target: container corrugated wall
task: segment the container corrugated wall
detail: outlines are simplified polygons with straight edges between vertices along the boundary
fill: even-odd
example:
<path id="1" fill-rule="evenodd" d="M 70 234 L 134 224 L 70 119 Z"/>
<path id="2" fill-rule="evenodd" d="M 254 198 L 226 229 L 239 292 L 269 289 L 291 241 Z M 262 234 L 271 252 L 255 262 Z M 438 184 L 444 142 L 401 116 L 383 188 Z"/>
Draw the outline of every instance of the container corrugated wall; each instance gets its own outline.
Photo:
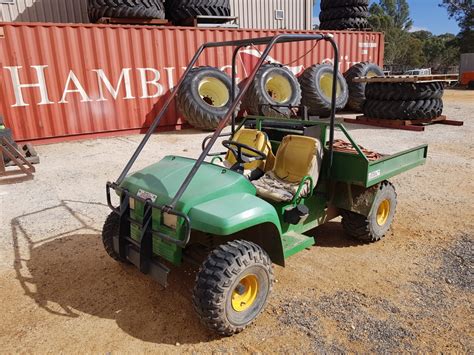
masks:
<path id="1" fill-rule="evenodd" d="M 68 139 L 72 136 L 141 129 L 148 126 L 155 116 L 167 94 L 177 82 L 196 49 L 204 42 L 248 38 L 274 35 L 283 31 L 204 29 L 173 27 L 162 28 L 138 26 L 71 25 L 33 24 L 0 24 L 0 111 L 5 117 L 7 126 L 11 127 L 17 140 L 41 140 L 55 138 Z M 341 70 L 345 71 L 355 63 L 368 60 L 383 65 L 383 35 L 379 33 L 359 32 L 336 32 L 335 38 L 339 45 L 341 54 Z M 305 56 L 314 46 L 309 42 L 277 45 L 271 55 L 274 60 L 284 64 L 289 64 L 296 73 L 313 64 L 331 60 L 333 56 L 329 43 L 321 43 L 314 52 Z M 216 66 L 228 72 L 231 61 L 231 49 L 208 49 L 198 64 Z M 238 78 L 242 80 L 260 53 L 254 47 L 240 52 Z M 174 109 L 162 122 L 162 127 L 173 129 L 182 123 Z"/>
<path id="2" fill-rule="evenodd" d="M 313 0 L 231 0 L 231 10 L 232 16 L 238 17 L 239 25 L 240 28 L 256 28 L 275 29 L 298 30 L 312 30 Z"/>
<path id="3" fill-rule="evenodd" d="M 262 29 L 260 28 L 274 29 L 312 30 L 313 0 L 230 0 L 232 16 L 239 17 L 238 22 L 240 28 Z M 10 3 L 0 4 L 0 22 L 43 22 L 66 23 L 89 23 L 87 12 L 87 0 L 63 0 L 59 1 L 41 0 L 15 0 Z M 283 19 L 276 19 L 276 10 L 282 10 Z"/>
<path id="4" fill-rule="evenodd" d="M 43 0 L 14 0 L 10 3 L 0 4 L 0 22 L 43 22 L 66 23 L 89 23 L 87 12 L 87 0 L 61 0 L 57 1 Z"/>

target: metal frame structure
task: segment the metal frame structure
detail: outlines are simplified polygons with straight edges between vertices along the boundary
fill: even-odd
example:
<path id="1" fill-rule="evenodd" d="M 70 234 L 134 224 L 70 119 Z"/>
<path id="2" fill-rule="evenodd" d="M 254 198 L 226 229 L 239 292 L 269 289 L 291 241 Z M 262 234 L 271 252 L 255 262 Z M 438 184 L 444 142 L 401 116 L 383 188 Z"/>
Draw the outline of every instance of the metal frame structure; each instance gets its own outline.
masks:
<path id="1" fill-rule="evenodd" d="M 278 44 L 307 41 L 317 41 L 324 40 L 330 42 L 334 51 L 334 76 L 331 107 L 330 126 L 329 153 L 329 172 L 332 165 L 333 159 L 333 148 L 335 124 L 337 85 L 337 77 L 339 66 L 339 51 L 336 43 L 332 35 L 314 34 L 282 34 L 271 37 L 265 37 L 233 41 L 213 42 L 203 44 L 198 50 L 190 62 L 185 72 L 176 87 L 166 101 L 136 150 L 115 183 L 108 183 L 107 186 L 116 190 L 124 180 L 153 133 L 155 132 L 161 120 L 179 91 L 184 81 L 204 51 L 209 48 L 228 47 L 234 47 L 232 62 L 232 84 L 231 95 L 233 101 L 227 113 L 221 121 L 215 132 L 204 149 L 186 178 L 169 205 L 160 207 L 163 212 L 177 214 L 180 212 L 174 210 L 177 203 L 184 193 L 198 170 L 205 160 L 208 154 L 220 136 L 222 131 L 231 121 L 232 125 L 232 134 L 235 133 L 235 111 L 255 78 L 258 71 L 265 62 L 274 46 Z M 248 78 L 248 79 L 236 97 L 236 71 L 237 55 L 242 48 L 249 46 L 257 46 L 259 45 L 266 45 L 266 47 L 257 63 Z"/>

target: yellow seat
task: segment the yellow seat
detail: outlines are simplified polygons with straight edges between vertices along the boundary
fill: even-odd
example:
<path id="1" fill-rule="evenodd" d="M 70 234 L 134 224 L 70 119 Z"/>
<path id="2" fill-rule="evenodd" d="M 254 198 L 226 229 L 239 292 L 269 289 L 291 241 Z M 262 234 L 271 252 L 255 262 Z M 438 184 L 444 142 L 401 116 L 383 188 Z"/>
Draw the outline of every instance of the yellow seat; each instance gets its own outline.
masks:
<path id="1" fill-rule="evenodd" d="M 266 173 L 261 179 L 253 182 L 256 188 L 259 196 L 279 202 L 287 202 L 291 201 L 296 197 L 298 198 L 307 196 L 311 193 L 311 189 L 318 181 L 320 169 L 322 161 L 322 146 L 319 140 L 311 137 L 291 135 L 287 135 L 282 141 L 277 153 L 274 168 Z M 298 192 L 299 196 L 295 196 Z"/>
<path id="2" fill-rule="evenodd" d="M 265 172 L 272 169 L 275 158 L 271 148 L 271 145 L 266 134 L 258 130 L 243 128 L 236 132 L 231 140 L 236 142 L 241 143 L 260 151 L 267 155 L 267 160 L 260 160 L 244 164 L 244 168 L 246 172 L 252 171 L 256 169 L 259 169 Z M 229 150 L 226 155 L 224 162 L 224 164 L 228 169 L 235 165 L 237 161 L 233 153 Z M 256 154 L 243 148 L 243 152 L 249 155 L 256 156 Z"/>

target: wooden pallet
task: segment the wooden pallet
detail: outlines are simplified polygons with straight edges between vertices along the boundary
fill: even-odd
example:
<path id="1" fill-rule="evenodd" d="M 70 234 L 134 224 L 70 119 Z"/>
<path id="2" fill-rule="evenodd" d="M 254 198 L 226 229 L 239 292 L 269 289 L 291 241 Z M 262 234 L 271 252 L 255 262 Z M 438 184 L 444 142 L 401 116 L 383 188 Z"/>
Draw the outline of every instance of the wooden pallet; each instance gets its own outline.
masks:
<path id="1" fill-rule="evenodd" d="M 16 148 L 4 137 L 0 137 L 0 177 L 24 174 L 32 178 L 36 170 L 34 166 L 22 155 L 20 151 Z M 12 164 L 9 164 L 9 166 L 17 167 L 19 169 L 11 170 L 7 170 L 4 161 L 4 156 L 8 157 L 11 161 Z"/>
<path id="2" fill-rule="evenodd" d="M 165 19 L 153 19 L 125 18 L 121 18 L 103 17 L 96 22 L 99 24 L 110 24 L 133 25 L 144 25 L 165 26 L 172 26 L 171 22 Z"/>
<path id="3" fill-rule="evenodd" d="M 357 77 L 353 79 L 353 82 L 378 83 L 415 83 L 442 82 L 455 82 L 459 81 L 459 74 L 442 74 L 440 75 L 426 75 L 412 76 L 408 75 L 390 76 L 380 77 L 382 76 L 366 77 Z"/>
<path id="4" fill-rule="evenodd" d="M 362 115 L 356 117 L 356 119 L 345 118 L 344 121 L 348 123 L 358 124 L 372 126 L 395 129 L 412 131 L 421 132 L 425 130 L 425 126 L 435 124 L 440 124 L 456 126 L 464 126 L 464 121 L 451 120 L 447 119 L 447 117 L 443 115 L 439 117 L 434 119 L 416 120 L 392 120 L 386 119 L 372 118 Z"/>

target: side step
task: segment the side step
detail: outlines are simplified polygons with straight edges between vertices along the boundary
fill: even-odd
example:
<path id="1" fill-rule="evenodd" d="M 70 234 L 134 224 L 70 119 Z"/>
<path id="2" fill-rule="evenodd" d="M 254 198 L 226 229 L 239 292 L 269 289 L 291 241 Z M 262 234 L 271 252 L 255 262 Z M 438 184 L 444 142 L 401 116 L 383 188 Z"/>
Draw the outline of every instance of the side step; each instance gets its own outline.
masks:
<path id="1" fill-rule="evenodd" d="M 301 251 L 314 245 L 315 241 L 313 237 L 309 237 L 305 235 L 294 232 L 288 232 L 282 236 L 282 242 L 284 251 L 284 255 L 285 259 Z"/>

